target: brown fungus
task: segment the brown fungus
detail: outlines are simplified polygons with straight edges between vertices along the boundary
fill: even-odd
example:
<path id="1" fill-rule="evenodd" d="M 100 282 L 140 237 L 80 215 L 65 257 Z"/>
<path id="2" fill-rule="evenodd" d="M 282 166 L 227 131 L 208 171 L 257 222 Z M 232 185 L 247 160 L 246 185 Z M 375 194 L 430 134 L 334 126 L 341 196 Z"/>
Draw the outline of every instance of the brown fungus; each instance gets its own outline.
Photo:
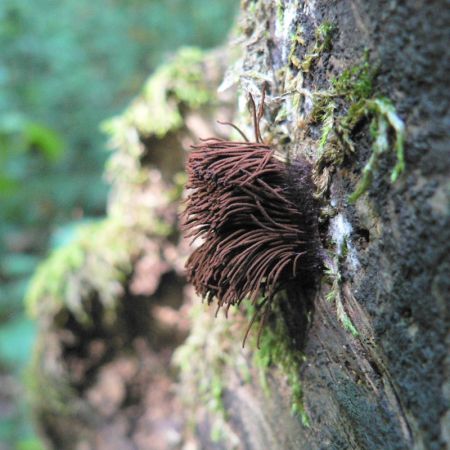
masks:
<path id="1" fill-rule="evenodd" d="M 241 133 L 245 141 L 229 141 L 218 138 L 209 138 L 194 146 L 187 163 L 188 183 L 188 195 L 183 216 L 183 227 L 187 237 L 201 240 L 201 245 L 194 250 L 186 264 L 187 277 L 198 293 L 210 304 L 217 298 L 218 309 L 224 308 L 226 314 L 232 305 L 238 305 L 247 297 L 257 309 L 249 325 L 243 341 L 244 346 L 250 328 L 257 317 L 262 318 L 258 337 L 258 341 L 275 294 L 293 283 L 302 281 L 316 264 L 315 251 L 317 240 L 315 207 L 312 198 L 313 187 L 311 181 L 309 164 L 303 160 L 296 161 L 289 166 L 276 155 L 275 150 L 263 143 L 260 132 L 259 123 L 263 114 L 264 91 L 258 112 L 250 94 L 250 100 L 253 110 L 255 136 L 256 142 L 250 142 L 236 126 L 230 124 Z"/>

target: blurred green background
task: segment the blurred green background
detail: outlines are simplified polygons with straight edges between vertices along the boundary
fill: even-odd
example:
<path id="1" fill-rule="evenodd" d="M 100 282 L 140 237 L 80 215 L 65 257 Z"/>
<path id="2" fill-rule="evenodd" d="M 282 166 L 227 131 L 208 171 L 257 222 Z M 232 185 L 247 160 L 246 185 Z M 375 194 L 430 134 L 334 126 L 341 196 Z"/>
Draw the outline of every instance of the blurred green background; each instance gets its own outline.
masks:
<path id="1" fill-rule="evenodd" d="M 216 46 L 225 40 L 238 6 L 238 0 L 43 0 L 0 0 L 0 449 L 33 450 L 44 448 L 33 430 L 23 388 L 24 369 L 29 359 L 35 333 L 35 324 L 24 314 L 23 297 L 30 277 L 41 259 L 53 248 L 69 241 L 76 224 L 104 215 L 108 188 L 102 179 L 103 166 L 108 155 L 105 149 L 105 138 L 98 129 L 101 121 L 120 112 L 138 91 L 151 71 L 179 46 L 196 45 L 205 48 Z"/>

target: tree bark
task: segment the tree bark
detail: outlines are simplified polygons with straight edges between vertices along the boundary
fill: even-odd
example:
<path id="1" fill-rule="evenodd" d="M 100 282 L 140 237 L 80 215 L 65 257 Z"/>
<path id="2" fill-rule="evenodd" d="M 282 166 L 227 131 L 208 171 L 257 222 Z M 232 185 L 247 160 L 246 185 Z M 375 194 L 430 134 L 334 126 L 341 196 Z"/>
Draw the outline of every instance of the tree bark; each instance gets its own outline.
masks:
<path id="1" fill-rule="evenodd" d="M 265 137 L 294 155 L 307 156 L 323 175 L 324 167 L 329 171 L 326 188 L 319 195 L 323 213 L 320 226 L 326 266 L 330 262 L 335 278 L 323 276 L 314 295 L 313 314 L 304 344 L 295 350 L 306 355 L 301 371 L 304 407 L 310 422 L 310 427 L 296 426 L 288 419 L 278 424 L 278 419 L 285 416 L 286 406 L 277 405 L 280 374 L 272 376 L 274 401 L 267 404 L 257 400 L 253 409 L 261 412 L 260 418 L 252 414 L 244 399 L 255 402 L 251 387 L 244 396 L 236 386 L 228 390 L 227 412 L 232 423 L 241 424 L 238 433 L 244 448 L 361 449 L 441 449 L 448 445 L 448 331 L 449 327 L 448 304 L 449 233 L 448 212 L 448 95 L 445 88 L 449 70 L 446 52 L 449 12 L 445 2 L 349 1 L 262 1 L 243 1 L 241 29 L 245 38 L 243 58 L 237 64 L 242 87 L 257 94 L 263 81 L 269 85 L 269 96 Z M 352 128 L 350 136 L 355 148 L 340 157 L 327 160 L 317 167 L 321 152 L 319 140 L 325 123 L 311 119 L 315 94 L 329 91 L 344 70 L 361 64 L 365 49 L 370 50 L 369 65 L 378 68 L 370 98 L 374 100 L 389 98 L 405 128 L 405 170 L 394 184 L 388 179 L 395 163 L 394 130 L 390 131 L 389 150 L 381 154 L 367 191 L 353 204 L 348 201 L 373 150 L 369 115 Z M 347 113 L 352 104 L 336 97 L 332 133 L 338 134 L 339 115 Z M 324 24 L 331 25 L 330 42 L 321 48 L 320 27 Z M 243 424 L 259 421 L 250 440 Z M 289 105 L 279 121 L 280 97 Z M 300 94 L 296 102 L 288 98 Z M 332 214 L 324 214 L 331 206 Z"/>

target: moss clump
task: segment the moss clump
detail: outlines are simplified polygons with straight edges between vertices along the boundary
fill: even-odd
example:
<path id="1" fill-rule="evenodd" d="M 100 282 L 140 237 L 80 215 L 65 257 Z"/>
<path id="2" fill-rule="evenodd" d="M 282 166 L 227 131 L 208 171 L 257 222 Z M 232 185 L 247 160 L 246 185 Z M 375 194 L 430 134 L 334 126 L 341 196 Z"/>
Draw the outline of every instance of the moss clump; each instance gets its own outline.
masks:
<path id="1" fill-rule="evenodd" d="M 303 60 L 300 65 L 301 70 L 304 72 L 309 72 L 311 68 L 314 63 L 323 53 L 328 51 L 331 49 L 332 39 L 333 34 L 335 30 L 335 26 L 329 22 L 324 22 L 318 26 L 315 32 L 315 42 L 313 48 L 304 56 Z"/>
<path id="2" fill-rule="evenodd" d="M 332 91 L 335 95 L 339 95 L 352 102 L 356 102 L 360 100 L 368 98 L 372 94 L 374 78 L 378 70 L 377 67 L 370 66 L 369 59 L 369 54 L 366 50 L 362 63 L 353 67 L 344 70 L 341 75 L 331 80 Z"/>
<path id="3" fill-rule="evenodd" d="M 313 94 L 313 106 L 310 118 L 310 123 L 317 123 L 322 125 L 322 130 L 320 140 L 320 149 L 325 149 L 327 142 L 331 132 L 334 128 L 339 137 L 345 145 L 353 150 L 353 144 L 350 138 L 350 133 L 363 116 L 361 113 L 362 109 L 373 92 L 373 83 L 378 69 L 371 66 L 368 59 L 369 55 L 366 53 L 362 63 L 351 68 L 344 70 L 341 75 L 331 80 L 331 85 L 329 90 L 325 91 L 318 91 Z M 336 118 L 335 110 L 337 110 L 338 103 L 346 107 L 346 113 Z"/>
<path id="4" fill-rule="evenodd" d="M 192 109 L 196 109 L 212 101 L 214 97 L 211 87 L 207 85 L 204 75 L 205 55 L 199 48 L 186 47 L 180 50 L 175 56 L 172 61 L 158 68 L 145 84 L 141 94 L 120 117 L 114 118 L 104 123 L 102 128 L 107 132 L 114 135 L 130 127 L 138 131 L 143 136 L 154 136 L 161 140 L 169 131 L 175 131 L 183 126 L 183 119 L 181 109 L 183 105 Z"/>
<path id="5" fill-rule="evenodd" d="M 101 222 L 82 226 L 73 241 L 66 246 L 54 251 L 47 260 L 40 265 L 31 281 L 25 300 L 28 312 L 34 317 L 42 316 L 53 317 L 63 309 L 70 310 L 81 322 L 89 322 L 89 317 L 85 312 L 83 301 L 87 299 L 92 292 L 96 292 L 103 305 L 112 313 L 118 297 L 122 294 L 121 284 L 131 271 L 131 264 L 132 256 L 137 250 L 131 232 L 113 220 L 105 220 Z"/>
<path id="6" fill-rule="evenodd" d="M 90 314 L 92 302 L 98 300 L 103 307 L 101 325 L 111 326 L 115 320 L 120 301 L 124 293 L 124 284 L 132 269 L 132 262 L 138 254 L 138 244 L 135 231 L 128 229 L 110 218 L 99 222 L 80 226 L 72 242 L 56 250 L 40 265 L 31 281 L 25 300 L 28 313 L 39 320 L 40 330 L 30 366 L 27 370 L 26 383 L 31 401 L 41 421 L 46 414 L 53 415 L 73 416 L 77 410 L 80 400 L 65 367 L 64 357 L 55 333 L 58 329 L 66 327 L 68 318 L 71 314 L 80 325 L 87 329 L 93 326 L 93 319 Z"/>
<path id="7" fill-rule="evenodd" d="M 215 102 L 214 82 L 208 71 L 217 57 L 195 48 L 184 48 L 179 51 L 170 62 L 160 67 L 149 78 L 140 94 L 121 115 L 104 122 L 102 128 L 110 137 L 110 147 L 115 150 L 107 164 L 106 171 L 107 177 L 114 187 L 114 201 L 110 205 L 109 214 L 120 218 L 126 214 L 130 215 L 129 205 L 134 204 L 133 215 L 140 214 L 138 221 L 144 223 L 145 218 L 140 215 L 141 210 L 148 217 L 148 208 L 136 207 L 149 203 L 144 191 L 158 192 L 164 198 L 169 191 L 170 202 L 173 195 L 172 177 L 183 168 L 183 151 L 179 134 L 183 132 L 184 120 L 183 116 L 194 110 L 201 109 Z M 160 187 L 152 187 L 149 191 L 149 186 L 159 182 Z"/>
<path id="8" fill-rule="evenodd" d="M 329 166 L 341 165 L 347 153 L 355 153 L 354 144 L 350 135 L 357 125 L 364 119 L 371 119 L 370 131 L 374 142 L 372 148 L 372 155 L 363 170 L 362 178 L 358 184 L 355 191 L 349 198 L 349 202 L 354 202 L 369 188 L 381 154 L 387 152 L 389 148 L 389 134 L 392 129 L 394 133 L 394 145 L 397 161 L 391 173 L 391 181 L 395 182 L 404 170 L 404 147 L 405 131 L 403 123 L 389 99 L 373 95 L 373 85 L 378 69 L 369 64 L 369 56 L 367 51 L 362 63 L 351 68 L 344 70 L 341 75 L 332 80 L 330 89 L 326 91 L 318 91 L 313 94 L 313 106 L 310 116 L 310 123 L 321 125 L 321 134 L 319 140 L 319 156 L 316 163 L 315 174 L 315 180 L 319 188 L 318 196 L 322 195 L 328 186 Z M 337 114 L 341 110 L 345 110 L 344 114 Z"/>
<path id="9" fill-rule="evenodd" d="M 191 311 L 191 333 L 183 345 L 176 350 L 173 360 L 180 371 L 180 384 L 181 396 L 188 407 L 192 408 L 194 417 L 200 417 L 199 408 L 205 407 L 209 413 L 208 420 L 211 424 L 211 437 L 213 441 L 227 444 L 229 448 L 235 448 L 229 442 L 235 442 L 236 437 L 227 421 L 228 414 L 223 401 L 225 389 L 230 387 L 228 380 L 234 378 L 233 373 L 237 373 L 242 381 L 250 384 L 254 379 L 249 367 L 254 367 L 258 370 L 260 384 L 265 394 L 270 397 L 269 374 L 271 370 L 278 370 L 281 377 L 285 376 L 291 391 L 291 408 L 292 414 L 299 417 L 304 426 L 309 426 L 309 419 L 303 404 L 303 394 L 300 376 L 300 368 L 305 358 L 293 346 L 281 312 L 273 311 L 270 324 L 264 328 L 260 341 L 260 349 L 256 348 L 257 336 L 250 335 L 246 348 L 242 350 L 241 341 L 237 336 L 243 337 L 249 319 L 254 313 L 254 308 L 247 306 L 247 317 L 241 316 L 239 310 L 230 310 L 228 320 L 220 314 L 216 319 L 210 314 L 205 316 L 205 305 L 195 305 Z M 197 393 L 196 397 L 191 393 Z"/>
<path id="10" fill-rule="evenodd" d="M 308 427 L 310 423 L 307 413 L 304 407 L 302 386 L 301 382 L 300 373 L 301 366 L 304 362 L 305 358 L 303 354 L 293 347 L 286 324 L 280 311 L 274 311 L 273 316 L 273 323 L 265 327 L 262 333 L 260 341 L 260 348 L 254 352 L 253 357 L 254 365 L 259 368 L 260 377 L 260 381 L 266 395 L 270 395 L 270 391 L 268 381 L 269 368 L 278 368 L 286 377 L 291 390 L 291 412 L 299 417 L 303 425 Z M 250 311 L 250 315 L 254 313 Z"/>
<path id="11" fill-rule="evenodd" d="M 304 46 L 305 42 L 303 35 L 303 29 L 301 25 L 298 25 L 296 32 L 292 35 L 291 40 L 291 46 L 288 58 L 289 63 L 293 64 L 299 70 L 302 66 L 300 59 L 296 56 L 296 52 L 299 45 Z"/>
<path id="12" fill-rule="evenodd" d="M 278 24 L 281 24 L 283 21 L 284 12 L 285 8 L 283 0 L 277 0 L 277 18 Z"/>
<path id="13" fill-rule="evenodd" d="M 366 102 L 364 109 L 364 115 L 371 115 L 372 117 L 370 128 L 370 132 L 374 141 L 372 147 L 372 153 L 362 172 L 362 177 L 355 190 L 349 197 L 349 201 L 353 203 L 368 190 L 372 182 L 373 176 L 378 166 L 378 162 L 381 155 L 389 150 L 389 131 L 391 128 L 394 132 L 394 148 L 396 155 L 396 163 L 391 172 L 391 182 L 395 183 L 399 176 L 405 170 L 404 151 L 405 129 L 404 124 L 398 115 L 393 104 L 387 98 L 378 98 Z"/>

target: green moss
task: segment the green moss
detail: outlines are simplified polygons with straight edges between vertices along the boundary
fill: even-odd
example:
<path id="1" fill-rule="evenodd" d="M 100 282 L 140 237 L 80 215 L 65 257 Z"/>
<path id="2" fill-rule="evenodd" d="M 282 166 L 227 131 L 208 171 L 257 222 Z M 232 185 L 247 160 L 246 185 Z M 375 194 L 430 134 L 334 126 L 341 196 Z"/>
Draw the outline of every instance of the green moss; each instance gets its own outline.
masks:
<path id="1" fill-rule="evenodd" d="M 283 21 L 284 12 L 284 8 L 285 9 L 283 0 L 277 0 L 277 20 L 279 25 L 281 25 Z"/>
<path id="2" fill-rule="evenodd" d="M 298 69 L 300 69 L 302 64 L 300 60 L 296 55 L 296 50 L 297 52 L 298 45 L 305 46 L 305 41 L 303 35 L 303 29 L 301 25 L 298 25 L 296 32 L 292 35 L 291 40 L 291 45 L 289 54 L 288 61 L 292 64 Z"/>
<path id="3" fill-rule="evenodd" d="M 315 42 L 313 48 L 309 51 L 308 51 L 300 65 L 300 67 L 303 72 L 309 72 L 311 68 L 314 63 L 323 53 L 328 51 L 331 49 L 332 39 L 333 34 L 335 30 L 335 26 L 329 22 L 324 22 L 320 25 L 319 25 L 315 32 Z"/>
<path id="4" fill-rule="evenodd" d="M 223 401 L 223 395 L 226 383 L 224 378 L 227 368 L 247 366 L 246 362 L 237 339 L 232 330 L 234 320 L 228 320 L 221 315 L 215 319 L 208 308 L 205 312 L 205 305 L 198 304 L 191 308 L 191 332 L 184 344 L 175 351 L 173 361 L 180 371 L 181 396 L 186 405 L 194 411 L 200 406 L 204 406 L 210 414 L 211 430 L 211 438 L 214 442 L 227 441 L 232 437 L 233 433 L 227 422 L 227 413 Z M 245 379 L 249 376 L 247 367 Z M 192 392 L 197 394 L 194 398 Z M 230 310 L 230 315 L 234 314 Z"/>
<path id="5" fill-rule="evenodd" d="M 340 288 L 341 276 L 337 268 L 337 264 L 326 264 L 326 267 L 324 273 L 328 281 L 331 285 L 331 289 L 326 295 L 325 297 L 327 301 L 332 302 L 336 299 L 339 294 Z"/>
<path id="6" fill-rule="evenodd" d="M 182 127 L 183 119 L 181 110 L 183 105 L 187 106 L 192 109 L 196 109 L 208 103 L 213 101 L 214 95 L 210 86 L 205 83 L 204 70 L 205 55 L 200 49 L 188 47 L 182 49 L 177 53 L 172 61 L 158 68 L 145 84 L 142 92 L 122 115 L 105 122 L 102 126 L 104 131 L 112 135 L 116 135 L 132 128 L 138 131 L 141 135 L 154 136 L 160 139 L 170 131 L 175 131 Z"/>
<path id="7" fill-rule="evenodd" d="M 355 190 L 349 197 L 349 201 L 353 203 L 368 190 L 372 182 L 373 176 L 378 166 L 378 162 L 381 155 L 389 150 L 389 132 L 391 128 L 395 134 L 394 143 L 394 148 L 396 155 L 396 163 L 391 172 L 391 182 L 395 183 L 399 176 L 405 170 L 404 151 L 405 129 L 403 121 L 399 117 L 393 105 L 388 98 L 377 98 L 366 103 L 367 114 L 372 116 L 371 126 L 370 128 L 372 137 L 374 141 L 372 148 L 372 153 L 362 172 L 362 177 Z"/>
<path id="8" fill-rule="evenodd" d="M 77 392 L 71 387 L 69 382 L 65 378 L 63 373 L 59 367 L 55 367 L 51 373 L 46 365 L 45 350 L 44 340 L 40 339 L 36 343 L 31 360 L 24 374 L 24 381 L 27 391 L 27 398 L 30 402 L 35 413 L 42 417 L 47 414 L 69 416 L 73 415 L 78 405 L 77 398 Z"/>
<path id="9" fill-rule="evenodd" d="M 316 30 L 315 35 L 316 39 L 319 43 L 319 45 L 324 51 L 328 51 L 331 47 L 332 38 L 332 34 L 336 29 L 335 25 L 329 22 L 323 22 Z"/>
<path id="10" fill-rule="evenodd" d="M 366 50 L 362 63 L 344 70 L 341 75 L 331 80 L 332 89 L 331 93 L 335 95 L 344 97 L 347 100 L 351 102 L 356 102 L 360 100 L 369 98 L 373 92 L 373 85 L 374 79 L 379 69 L 370 65 L 369 60 L 369 54 Z"/>
<path id="11" fill-rule="evenodd" d="M 321 136 L 319 142 L 319 151 L 321 152 L 325 148 L 327 141 L 328 143 L 328 138 L 333 128 L 334 124 L 334 116 L 336 108 L 336 102 L 331 101 L 324 107 L 322 115 L 318 118 L 322 123 L 322 127 Z"/>
<path id="12" fill-rule="evenodd" d="M 328 259 L 325 263 L 325 269 L 324 273 L 326 281 L 331 285 L 330 290 L 325 297 L 327 301 L 336 303 L 336 314 L 339 321 L 345 330 L 351 333 L 355 338 L 359 336 L 359 333 L 345 310 L 341 291 L 342 277 L 340 271 L 341 262 L 346 256 L 345 249 L 346 245 L 344 243 L 341 255 L 335 255 L 334 259 Z"/>
<path id="13" fill-rule="evenodd" d="M 70 310 L 81 322 L 89 322 L 89 318 L 84 309 L 83 301 L 87 299 L 92 292 L 96 292 L 104 306 L 112 313 L 118 297 L 121 293 L 120 285 L 131 271 L 131 260 L 135 245 L 130 232 L 113 220 L 105 220 L 98 223 L 82 226 L 73 241 L 64 247 L 56 250 L 38 268 L 31 281 L 25 300 L 26 306 L 30 315 L 34 317 L 48 316 L 53 317 L 63 309 Z"/>
<path id="14" fill-rule="evenodd" d="M 69 244 L 56 250 L 40 265 L 31 281 L 25 301 L 28 313 L 39 320 L 40 331 L 31 363 L 27 371 L 26 382 L 31 401 L 41 418 L 46 414 L 55 414 L 73 415 L 77 406 L 77 395 L 71 386 L 64 368 L 64 363 L 55 349 L 51 332 L 56 328 L 64 326 L 68 313 L 72 313 L 79 323 L 88 328 L 93 324 L 89 313 L 89 303 L 94 297 L 103 304 L 102 323 L 109 326 L 115 323 L 117 308 L 124 293 L 124 286 L 132 270 L 132 265 L 139 253 L 143 235 L 142 231 L 122 225 L 113 219 L 107 219 L 100 222 L 80 227 L 77 234 Z M 49 342 L 52 364 L 48 365 L 46 352 Z"/>
<path id="15" fill-rule="evenodd" d="M 311 122 L 321 124 L 322 128 L 319 147 L 321 150 L 325 148 L 332 129 L 335 129 L 340 138 L 344 144 L 351 148 L 354 148 L 350 138 L 350 133 L 356 125 L 365 115 L 365 110 L 366 100 L 369 99 L 373 91 L 373 82 L 377 69 L 370 66 L 368 59 L 368 53 L 366 52 L 362 63 L 351 68 L 344 70 L 341 75 L 331 80 L 331 87 L 326 91 L 318 91 L 313 94 L 313 106 L 311 114 Z M 346 113 L 337 118 L 335 112 L 337 108 L 336 101 L 343 101 L 348 105 Z"/>
<path id="16" fill-rule="evenodd" d="M 338 318 L 341 322 L 345 330 L 351 333 L 354 337 L 358 337 L 359 333 L 349 317 L 346 312 L 341 301 L 337 301 L 336 303 L 337 307 L 337 316 Z"/>
<path id="17" fill-rule="evenodd" d="M 395 182 L 404 170 L 404 146 L 405 132 L 404 125 L 390 100 L 382 97 L 373 96 L 373 85 L 378 69 L 369 64 L 369 56 L 366 51 L 362 63 L 343 71 L 342 74 L 332 80 L 329 90 L 314 92 L 313 97 L 313 106 L 309 122 L 321 125 L 321 134 L 318 145 L 319 155 L 316 165 L 316 173 L 321 173 L 326 166 L 335 166 L 342 163 L 346 154 L 355 152 L 351 134 L 355 127 L 364 119 L 371 119 L 370 131 L 373 141 L 371 157 L 362 172 L 362 177 L 354 192 L 349 198 L 349 202 L 354 202 L 369 189 L 381 155 L 389 150 L 389 135 L 392 129 L 394 136 L 394 148 L 397 160 L 391 174 L 391 181 Z M 316 183 L 323 189 L 324 182 L 316 177 Z M 343 109 L 345 113 L 340 115 L 336 112 Z M 338 102 L 344 107 L 338 109 Z"/>
<path id="18" fill-rule="evenodd" d="M 258 1 L 256 0 L 254 1 L 250 1 L 248 5 L 248 10 L 247 8 L 250 17 L 255 15 L 257 11 L 258 7 Z"/>
<path id="19" fill-rule="evenodd" d="M 259 368 L 260 378 L 261 384 L 266 395 L 270 395 L 270 390 L 268 382 L 269 369 L 276 367 L 286 376 L 291 390 L 291 412 L 299 417 L 304 426 L 309 426 L 309 418 L 305 410 L 303 400 L 303 393 L 300 375 L 300 368 L 305 359 L 303 355 L 296 349 L 292 345 L 285 322 L 280 312 L 276 311 L 273 315 L 275 322 L 269 326 L 265 327 L 262 333 L 260 341 L 260 349 L 255 351 L 253 357 L 254 365 Z"/>
<path id="20" fill-rule="evenodd" d="M 255 332 L 249 336 L 246 348 L 243 353 L 238 336 L 242 337 L 248 322 L 244 317 L 239 317 L 239 311 L 229 312 L 231 316 L 228 320 L 220 315 L 216 319 L 205 313 L 205 305 L 198 305 L 192 308 L 192 320 L 191 333 L 183 345 L 176 350 L 173 363 L 180 368 L 180 384 L 187 406 L 192 408 L 194 418 L 196 409 L 203 404 L 209 412 L 212 425 L 211 437 L 215 440 L 223 441 L 230 432 L 227 422 L 227 412 L 223 403 L 224 390 L 227 385 L 227 374 L 236 369 L 244 382 L 252 382 L 252 376 L 246 354 L 249 348 L 252 349 L 253 366 L 258 369 L 260 384 L 268 397 L 271 392 L 268 380 L 270 370 L 279 370 L 286 378 L 291 390 L 291 409 L 293 414 L 298 416 L 305 426 L 309 426 L 309 419 L 303 404 L 303 394 L 300 376 L 300 367 L 305 358 L 293 347 L 281 314 L 273 313 L 274 322 L 263 330 L 260 342 L 260 350 L 256 349 L 256 339 Z M 247 316 L 251 317 L 254 311 L 253 307 L 247 307 Z M 198 393 L 198 397 L 192 398 L 192 392 Z"/>

